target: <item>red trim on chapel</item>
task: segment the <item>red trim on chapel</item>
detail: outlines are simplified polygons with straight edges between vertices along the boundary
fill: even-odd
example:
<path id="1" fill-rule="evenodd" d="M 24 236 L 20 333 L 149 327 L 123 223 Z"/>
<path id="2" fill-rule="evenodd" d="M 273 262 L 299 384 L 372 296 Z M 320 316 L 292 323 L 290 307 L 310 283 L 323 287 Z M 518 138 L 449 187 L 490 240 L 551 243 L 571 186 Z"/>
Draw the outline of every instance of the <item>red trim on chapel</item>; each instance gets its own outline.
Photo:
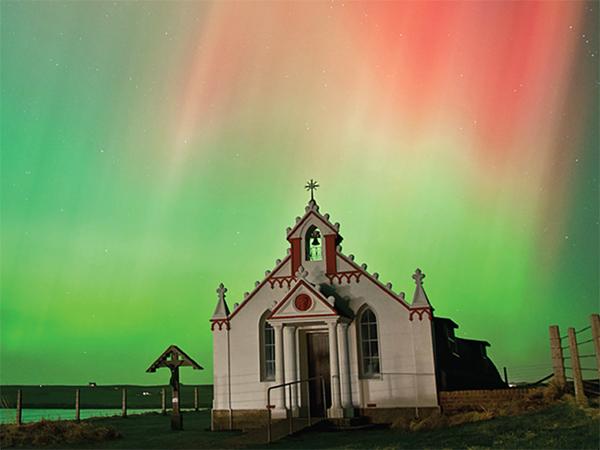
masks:
<path id="1" fill-rule="evenodd" d="M 211 320 L 211 331 L 214 331 L 215 327 L 215 325 L 218 325 L 219 330 L 222 330 L 223 325 L 225 325 L 227 330 L 231 329 L 230 328 L 230 326 L 229 319 L 224 318 L 226 319 L 217 319 Z"/>
<path id="2" fill-rule="evenodd" d="M 383 291 L 403 306 L 408 310 L 411 310 L 410 306 L 392 292 L 391 292 L 361 267 L 341 253 L 336 253 L 348 263 L 353 266 L 358 270 L 366 277 L 370 280 Z"/>
<path id="3" fill-rule="evenodd" d="M 288 237 L 292 235 L 305 222 L 309 216 L 313 215 L 316 217 L 326 225 L 333 233 L 338 234 L 338 231 L 323 217 L 319 214 L 312 210 L 307 213 L 304 216 L 291 230 L 287 235 Z M 287 239 L 291 241 L 289 238 Z"/>
<path id="4" fill-rule="evenodd" d="M 419 308 L 411 309 L 409 316 L 409 320 L 413 322 L 413 317 L 414 315 L 418 315 L 419 319 L 420 320 L 424 319 L 423 318 L 424 313 L 426 313 L 430 321 L 432 320 L 432 313 L 431 308 L 427 307 L 423 307 Z"/>
<path id="5" fill-rule="evenodd" d="M 336 273 L 337 269 L 336 247 L 336 234 L 331 234 L 329 235 L 325 235 L 325 246 L 326 272 L 328 275 Z"/>
<path id="6" fill-rule="evenodd" d="M 339 315 L 340 314 L 336 314 L 330 313 L 332 314 L 317 314 L 309 315 L 311 314 L 301 315 L 293 315 L 281 316 L 270 318 L 267 319 L 269 320 L 288 319 L 305 318 L 326 317 L 338 317 Z"/>
<path id="7" fill-rule="evenodd" d="M 271 273 L 264 278 L 259 284 L 231 314 L 230 313 L 229 320 L 230 320 L 244 307 L 271 277 L 271 275 L 277 271 L 281 267 L 290 259 L 290 255 L 287 255 L 274 269 Z"/>
<path id="8" fill-rule="evenodd" d="M 337 280 L 340 285 L 344 279 L 349 283 L 350 283 L 353 277 L 357 283 L 360 282 L 360 277 L 363 273 L 357 270 L 353 271 L 344 271 L 330 274 L 326 274 L 327 278 L 329 279 L 331 284 L 333 284 L 334 280 Z"/>
<path id="9" fill-rule="evenodd" d="M 310 291 L 327 307 L 333 312 L 335 316 L 339 315 L 335 309 L 329 304 L 324 296 L 309 284 L 303 280 L 300 280 L 278 303 L 275 307 L 272 312 L 267 319 L 271 319 L 275 315 L 278 310 L 282 308 L 287 301 L 300 287 L 300 286 L 304 286 Z M 318 315 L 312 315 L 316 317 Z M 310 316 L 309 314 L 305 316 Z"/>
<path id="10" fill-rule="evenodd" d="M 269 277 L 268 281 L 272 289 L 276 286 L 274 285 L 278 285 L 278 287 L 282 288 L 285 283 L 289 289 L 291 287 L 292 283 L 296 281 L 296 277 L 291 275 L 289 276 L 282 276 L 278 277 L 272 276 L 274 277 Z"/>

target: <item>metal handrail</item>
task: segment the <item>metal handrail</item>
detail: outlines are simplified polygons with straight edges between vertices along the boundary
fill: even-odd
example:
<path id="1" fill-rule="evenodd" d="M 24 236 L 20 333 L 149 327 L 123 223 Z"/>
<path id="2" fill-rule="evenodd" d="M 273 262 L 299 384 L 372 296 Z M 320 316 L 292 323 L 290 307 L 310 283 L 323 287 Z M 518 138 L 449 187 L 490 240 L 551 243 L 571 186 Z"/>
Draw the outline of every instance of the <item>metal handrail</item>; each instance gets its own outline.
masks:
<path id="1" fill-rule="evenodd" d="M 285 383 L 269 387 L 267 390 L 267 405 L 268 417 L 267 438 L 267 442 L 271 444 L 271 436 L 272 414 L 271 409 L 275 408 L 271 403 L 270 399 L 271 391 L 278 388 L 284 388 L 287 386 L 291 386 L 296 384 L 307 383 L 307 404 L 308 426 L 312 425 L 311 421 L 310 388 L 309 381 L 321 380 L 321 384 L 323 400 L 323 409 L 324 417 L 326 417 L 326 402 L 325 381 L 323 376 L 318 376 Z M 293 422 L 292 399 L 292 391 L 290 387 L 289 391 L 289 430 L 288 435 L 293 434 Z M 285 390 L 284 392 L 284 403 L 285 401 Z"/>

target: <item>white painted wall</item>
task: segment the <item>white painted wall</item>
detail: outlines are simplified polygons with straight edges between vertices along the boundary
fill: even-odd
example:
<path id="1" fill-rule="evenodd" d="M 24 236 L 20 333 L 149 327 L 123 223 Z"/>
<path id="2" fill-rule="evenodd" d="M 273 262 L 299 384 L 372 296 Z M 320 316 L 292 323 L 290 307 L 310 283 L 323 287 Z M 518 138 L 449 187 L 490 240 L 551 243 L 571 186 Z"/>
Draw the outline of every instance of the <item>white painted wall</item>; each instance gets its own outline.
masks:
<path id="1" fill-rule="evenodd" d="M 373 402 L 379 407 L 392 407 L 437 406 L 431 322 L 425 314 L 421 321 L 416 316 L 413 321 L 409 321 L 409 311 L 403 303 L 395 299 L 376 281 L 363 274 L 358 283 L 354 280 L 349 283 L 336 284 L 337 292 L 343 297 L 350 299 L 349 306 L 356 314 L 366 303 L 375 312 L 378 322 L 381 376 L 373 379 L 361 379 L 359 375 L 358 358 L 357 325 L 355 320 L 349 326 L 349 355 L 353 406 L 364 407 Z M 231 320 L 230 339 L 231 363 L 231 408 L 236 409 L 264 409 L 267 403 L 266 391 L 274 382 L 260 382 L 259 320 L 266 310 L 272 310 L 279 300 L 283 298 L 289 290 L 287 286 L 271 288 L 268 282 L 260 286 L 249 301 L 238 308 Z M 213 333 L 215 396 L 213 404 L 216 409 L 228 409 L 227 380 L 227 330 L 216 327 Z M 316 278 L 324 272 L 321 264 L 315 263 L 306 265 L 311 273 L 309 278 Z M 354 266 L 340 258 L 337 271 L 356 270 Z M 283 266 L 289 266 L 289 261 L 284 261 L 282 268 L 273 272 L 278 276 L 286 275 Z M 298 371 L 302 367 L 299 360 Z M 298 324 L 300 331 L 303 324 Z"/>

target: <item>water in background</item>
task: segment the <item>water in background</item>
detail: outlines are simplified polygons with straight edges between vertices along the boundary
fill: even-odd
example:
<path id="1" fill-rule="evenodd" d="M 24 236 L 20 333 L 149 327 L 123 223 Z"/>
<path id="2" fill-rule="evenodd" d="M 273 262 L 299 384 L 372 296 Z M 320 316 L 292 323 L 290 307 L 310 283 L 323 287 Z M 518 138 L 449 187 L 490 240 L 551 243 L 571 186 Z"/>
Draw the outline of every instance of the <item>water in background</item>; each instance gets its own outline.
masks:
<path id="1" fill-rule="evenodd" d="M 52 420 L 74 420 L 75 416 L 75 409 L 22 409 L 22 423 L 36 422 L 43 419 Z M 80 409 L 80 418 L 83 419 L 94 417 L 121 416 L 121 408 L 116 409 Z M 0 423 L 14 423 L 16 419 L 16 409 L 3 409 L 0 409 Z M 150 412 L 161 412 L 160 408 L 155 409 L 128 409 L 126 414 L 132 415 Z"/>

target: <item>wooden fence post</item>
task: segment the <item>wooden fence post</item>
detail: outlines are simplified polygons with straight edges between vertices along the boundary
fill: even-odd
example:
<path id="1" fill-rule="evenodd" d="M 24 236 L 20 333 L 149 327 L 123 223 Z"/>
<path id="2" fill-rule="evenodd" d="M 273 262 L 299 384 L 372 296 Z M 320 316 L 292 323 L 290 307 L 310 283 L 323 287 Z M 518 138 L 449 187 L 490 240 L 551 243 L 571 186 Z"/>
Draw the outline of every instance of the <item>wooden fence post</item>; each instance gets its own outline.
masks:
<path id="1" fill-rule="evenodd" d="M 581 404 L 587 404 L 587 399 L 585 395 L 583 384 L 581 367 L 580 363 L 575 330 L 572 326 L 568 330 L 569 349 L 570 351 L 571 361 L 576 401 Z"/>
<path id="2" fill-rule="evenodd" d="M 161 413 L 164 415 L 166 415 L 166 392 L 165 388 L 162 388 L 161 391 Z"/>
<path id="3" fill-rule="evenodd" d="M 194 407 L 195 411 L 198 411 L 199 407 L 199 396 L 198 387 L 194 387 Z"/>
<path id="4" fill-rule="evenodd" d="M 600 314 L 591 314 L 590 318 L 593 340 L 594 347 L 595 351 L 596 359 L 598 374 L 600 380 Z"/>
<path id="5" fill-rule="evenodd" d="M 16 415 L 16 424 L 21 426 L 22 422 L 22 390 L 18 388 L 17 392 L 17 396 Z"/>
<path id="6" fill-rule="evenodd" d="M 127 391 L 125 387 L 123 387 L 122 390 L 122 417 L 125 418 L 127 417 Z"/>
<path id="7" fill-rule="evenodd" d="M 75 391 L 75 421 L 78 422 L 80 421 L 80 390 L 78 387 Z"/>
<path id="8" fill-rule="evenodd" d="M 554 380 L 558 385 L 563 386 L 566 384 L 565 370 L 563 353 L 559 331 L 559 327 L 556 325 L 549 326 L 551 356 L 554 376 Z"/>

